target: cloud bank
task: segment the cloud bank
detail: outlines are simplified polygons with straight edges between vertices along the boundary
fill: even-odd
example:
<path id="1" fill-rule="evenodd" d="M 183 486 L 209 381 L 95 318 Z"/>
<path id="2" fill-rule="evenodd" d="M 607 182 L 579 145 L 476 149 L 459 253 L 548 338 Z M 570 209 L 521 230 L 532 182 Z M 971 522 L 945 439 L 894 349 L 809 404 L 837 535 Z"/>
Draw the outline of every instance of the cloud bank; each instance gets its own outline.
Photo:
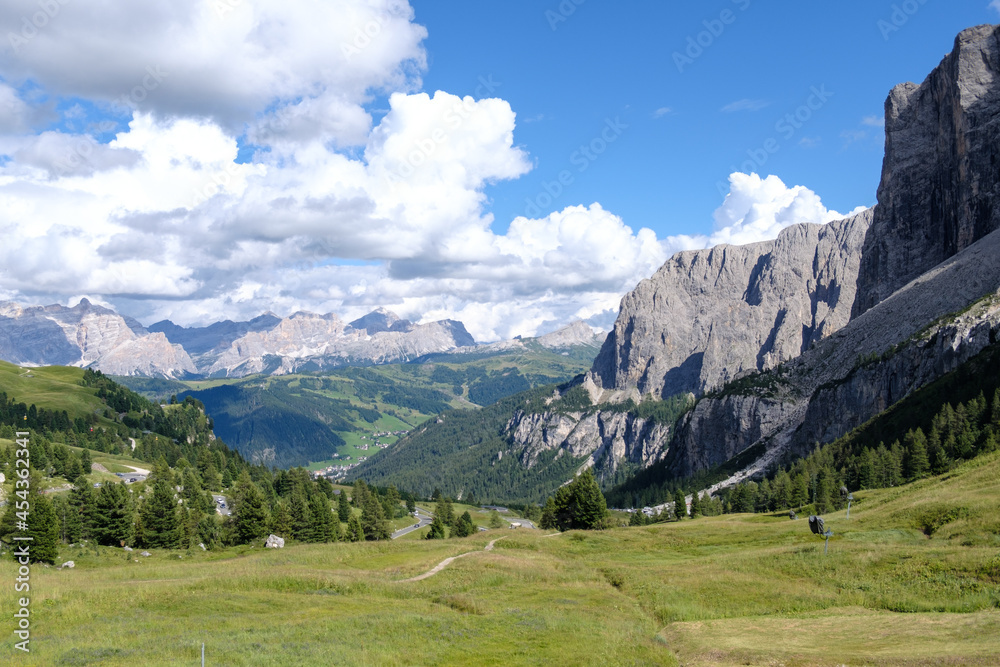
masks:
<path id="1" fill-rule="evenodd" d="M 0 21 L 23 29 L 0 47 L 0 245 L 0 297 L 35 303 L 72 302 L 84 295 L 150 323 L 165 317 L 183 325 L 253 317 L 263 312 L 332 311 L 350 319 L 381 305 L 413 320 L 460 319 L 479 341 L 542 333 L 577 319 L 610 327 L 622 295 L 656 270 L 674 250 L 771 238 L 790 223 L 837 219 L 807 187 L 788 187 L 774 176 L 732 174 L 730 195 L 716 212 L 713 234 L 659 238 L 649 229 L 634 230 L 598 203 L 570 206 L 540 219 L 516 218 L 497 234 L 486 193 L 491 183 L 521 177 L 531 169 L 531 157 L 515 142 L 516 112 L 504 99 L 421 92 L 426 30 L 413 22 L 413 10 L 404 0 L 333 0 L 305 5 L 274 0 L 65 3 L 40 26 L 30 22 L 39 9 L 35 0 L 11 0 L 0 7 Z"/>

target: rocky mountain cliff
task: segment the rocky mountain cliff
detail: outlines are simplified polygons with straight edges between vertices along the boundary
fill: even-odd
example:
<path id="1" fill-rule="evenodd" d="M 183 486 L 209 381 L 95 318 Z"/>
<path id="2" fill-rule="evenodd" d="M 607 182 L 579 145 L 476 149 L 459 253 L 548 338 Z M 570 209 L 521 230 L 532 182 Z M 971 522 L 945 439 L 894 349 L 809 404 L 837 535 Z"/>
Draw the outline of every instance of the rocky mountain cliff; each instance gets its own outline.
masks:
<path id="1" fill-rule="evenodd" d="M 995 205 L 1000 184 L 1000 80 L 997 76 L 999 27 L 980 26 L 961 32 L 952 51 L 923 83 L 897 85 L 886 102 L 886 151 L 877 207 L 854 217 L 825 225 L 797 225 L 784 230 L 774 242 L 679 253 L 623 299 L 619 317 L 583 385 L 595 406 L 568 419 L 565 413 L 519 411 L 508 425 L 507 436 L 524 451 L 556 450 L 584 458 L 608 482 L 621 464 L 661 462 L 667 476 L 689 476 L 740 456 L 751 464 L 741 474 L 751 474 L 779 458 L 836 438 L 996 342 L 1000 278 L 1000 214 Z M 628 439 L 616 425 L 621 409 L 601 409 L 601 404 L 660 400 L 689 391 L 698 403 L 671 429 L 630 429 Z M 602 453 L 621 450 L 623 459 L 611 461 Z M 960 316 L 948 316 L 978 301 L 976 307 Z"/>
<path id="2" fill-rule="evenodd" d="M 825 225 L 801 224 L 784 229 L 775 240 L 742 246 L 721 245 L 710 249 L 677 253 L 652 276 L 623 298 L 618 319 L 594 364 L 592 374 L 599 387 L 613 389 L 637 388 L 640 394 L 663 398 L 686 392 L 700 394 L 746 372 L 769 369 L 802 353 L 849 321 L 864 239 L 872 218 L 871 209 L 853 217 Z"/>
<path id="3" fill-rule="evenodd" d="M 196 368 L 191 358 L 181 346 L 171 344 L 162 333 L 149 333 L 137 322 L 84 299 L 72 309 L 58 305 L 25 307 L 11 302 L 0 303 L 0 358 L 21 365 L 51 365 L 98 366 L 106 373 L 128 375 L 138 373 L 169 377 L 195 372 Z"/>
<path id="4" fill-rule="evenodd" d="M 894 87 L 885 103 L 885 155 L 874 218 L 864 245 L 854 315 L 858 315 L 883 300 L 906 283 L 1000 227 L 1000 184 L 998 158 L 1000 151 L 1000 40 L 996 26 L 984 25 L 965 30 L 956 38 L 954 49 L 920 86 L 908 82 Z"/>

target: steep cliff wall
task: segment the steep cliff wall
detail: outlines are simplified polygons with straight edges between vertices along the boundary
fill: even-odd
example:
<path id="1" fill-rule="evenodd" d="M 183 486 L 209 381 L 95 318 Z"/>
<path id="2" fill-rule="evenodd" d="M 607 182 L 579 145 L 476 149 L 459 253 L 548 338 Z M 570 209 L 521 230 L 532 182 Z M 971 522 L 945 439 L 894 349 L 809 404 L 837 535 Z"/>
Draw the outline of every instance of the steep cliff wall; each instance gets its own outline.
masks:
<path id="1" fill-rule="evenodd" d="M 800 354 L 849 322 L 863 241 L 873 214 L 870 210 L 850 218 L 825 225 L 801 224 L 784 229 L 775 240 L 741 246 L 722 245 L 706 250 L 682 252 L 673 256 L 649 279 L 643 281 L 622 300 L 619 317 L 594 364 L 592 374 L 603 388 L 620 390 L 635 387 L 642 393 L 664 398 L 687 391 L 699 394 L 724 384 L 743 372 L 769 369 Z"/>
<path id="2" fill-rule="evenodd" d="M 919 87 L 910 82 L 894 87 L 885 103 L 885 154 L 875 216 L 864 243 L 854 314 L 863 313 L 917 276 L 1000 227 L 1000 116 L 1000 26 L 982 25 L 959 33 L 953 50 Z"/>

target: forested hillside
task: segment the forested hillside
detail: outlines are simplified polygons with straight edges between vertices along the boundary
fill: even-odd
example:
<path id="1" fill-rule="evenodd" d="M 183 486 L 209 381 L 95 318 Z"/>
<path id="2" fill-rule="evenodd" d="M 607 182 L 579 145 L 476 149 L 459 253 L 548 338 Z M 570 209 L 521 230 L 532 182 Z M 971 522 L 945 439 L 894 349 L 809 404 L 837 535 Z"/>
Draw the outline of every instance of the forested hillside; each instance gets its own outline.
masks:
<path id="1" fill-rule="evenodd" d="M 427 357 L 418 363 L 346 368 L 320 373 L 180 383 L 160 379 L 116 378 L 124 384 L 150 397 L 191 396 L 204 403 L 215 422 L 216 433 L 250 460 L 281 468 L 314 463 L 350 465 L 375 454 L 373 433 L 388 434 L 377 437 L 381 444 L 394 444 L 402 431 L 406 432 L 443 411 L 453 408 L 475 409 L 539 385 L 564 381 L 585 370 L 596 349 L 585 347 L 572 348 L 564 355 L 530 342 L 512 351 L 496 351 Z"/>

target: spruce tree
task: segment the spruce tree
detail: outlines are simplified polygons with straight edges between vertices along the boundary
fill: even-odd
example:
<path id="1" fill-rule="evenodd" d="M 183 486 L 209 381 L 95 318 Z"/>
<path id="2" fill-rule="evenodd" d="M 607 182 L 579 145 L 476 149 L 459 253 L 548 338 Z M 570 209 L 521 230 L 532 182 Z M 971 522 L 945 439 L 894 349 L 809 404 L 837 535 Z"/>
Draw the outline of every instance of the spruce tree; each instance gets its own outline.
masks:
<path id="1" fill-rule="evenodd" d="M 457 537 L 466 537 L 473 534 L 477 529 L 471 517 L 470 512 L 464 512 L 456 523 L 456 528 L 454 534 Z"/>
<path id="2" fill-rule="evenodd" d="M 347 500 L 347 495 L 345 490 L 342 489 L 338 495 L 338 518 L 341 523 L 346 523 L 349 521 L 351 514 L 350 506 Z"/>
<path id="3" fill-rule="evenodd" d="M 329 500 L 325 494 L 321 492 L 314 493 L 310 501 L 310 506 L 314 527 L 313 539 L 318 542 L 329 542 L 335 540 L 334 523 L 335 518 L 330 505 Z"/>
<path id="4" fill-rule="evenodd" d="M 129 493 L 124 483 L 108 483 L 99 488 L 95 498 L 92 519 L 92 531 L 94 539 L 100 544 L 108 546 L 121 546 L 130 542 L 133 536 L 135 520 L 135 510 Z"/>
<path id="5" fill-rule="evenodd" d="M 389 539 L 390 535 L 389 525 L 385 517 L 383 506 L 373 495 L 369 495 L 362 509 L 361 522 L 363 528 L 364 538 L 369 541 L 373 541 L 385 539 Z"/>
<path id="6" fill-rule="evenodd" d="M 267 531 L 268 517 L 267 506 L 263 494 L 259 488 L 250 478 L 247 472 L 243 472 L 234 489 L 233 510 L 235 534 L 238 543 L 248 543 L 263 537 Z"/>
<path id="7" fill-rule="evenodd" d="M 352 514 L 348 521 L 346 533 L 346 540 L 350 542 L 356 542 L 364 540 L 365 538 L 364 528 L 358 515 Z"/>
<path id="8" fill-rule="evenodd" d="M 435 515 L 430 525 L 430 529 L 425 539 L 445 539 L 446 535 L 445 530 L 445 525 L 439 516 Z"/>
<path id="9" fill-rule="evenodd" d="M 692 493 L 692 497 L 690 505 L 690 517 L 693 519 L 701 514 L 699 492 L 696 491 Z M 734 506 L 733 511 L 745 511 Z M 741 487 L 739 487 L 742 492 Z"/>
<path id="10" fill-rule="evenodd" d="M 553 529 L 557 527 L 556 516 L 556 506 L 553 498 L 549 496 L 542 510 L 541 518 L 539 520 L 539 526 L 543 529 Z"/>
<path id="11" fill-rule="evenodd" d="M 154 482 L 152 493 L 147 495 L 141 511 L 143 531 L 140 537 L 143 546 L 154 548 L 176 548 L 180 540 L 180 523 L 177 510 L 178 505 L 172 489 L 165 479 L 159 478 Z"/>
<path id="12" fill-rule="evenodd" d="M 681 520 L 687 517 L 687 504 L 685 496 L 682 490 L 676 489 L 673 494 L 674 512 L 677 520 Z"/>
<path id="13" fill-rule="evenodd" d="M 40 493 L 31 493 L 30 509 L 27 519 L 27 535 L 32 537 L 29 550 L 31 561 L 52 564 L 53 565 L 58 554 L 59 528 L 57 516 L 50 500 Z"/>
<path id="14" fill-rule="evenodd" d="M 291 515 L 288 502 L 283 499 L 279 499 L 272 509 L 269 529 L 271 533 L 284 538 L 290 538 L 293 536 Z"/>
<path id="15" fill-rule="evenodd" d="M 489 528 L 494 529 L 498 529 L 503 528 L 505 524 L 498 511 L 494 509 L 490 514 L 489 524 Z"/>
<path id="16" fill-rule="evenodd" d="M 910 479 L 919 479 L 925 476 L 930 468 L 930 464 L 927 449 L 927 441 L 926 437 L 921 429 L 917 427 L 916 431 L 910 431 L 906 434 L 905 441 L 908 454 L 907 461 L 907 474 Z"/>
<path id="17" fill-rule="evenodd" d="M 314 541 L 316 537 L 312 513 L 308 503 L 301 488 L 296 488 L 291 497 L 290 504 L 291 528 L 293 537 L 297 540 L 307 542 Z"/>

